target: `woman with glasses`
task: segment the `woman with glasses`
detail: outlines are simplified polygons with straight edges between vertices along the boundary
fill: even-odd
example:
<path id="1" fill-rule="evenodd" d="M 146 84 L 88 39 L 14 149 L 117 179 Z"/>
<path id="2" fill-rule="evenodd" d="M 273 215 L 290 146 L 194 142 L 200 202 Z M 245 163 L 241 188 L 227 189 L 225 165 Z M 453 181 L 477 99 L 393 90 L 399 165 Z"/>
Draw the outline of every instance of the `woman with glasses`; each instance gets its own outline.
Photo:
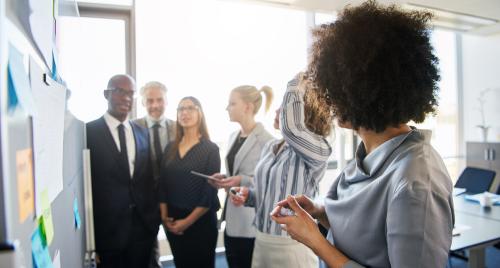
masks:
<path id="1" fill-rule="evenodd" d="M 209 185 L 206 179 L 191 173 L 193 171 L 205 174 L 212 174 L 220 172 L 220 162 L 219 149 L 216 144 L 210 141 L 203 111 L 200 103 L 195 97 L 184 97 L 180 102 L 177 109 L 177 124 L 175 140 L 167 145 L 160 172 L 160 208 L 162 223 L 168 239 L 174 258 L 175 267 L 214 267 L 215 261 L 215 251 L 218 231 L 216 213 L 220 206 L 216 189 Z"/>
<path id="2" fill-rule="evenodd" d="M 264 145 L 274 137 L 265 129 L 261 123 L 255 121 L 255 116 L 262 105 L 263 99 L 262 94 L 265 94 L 265 112 L 269 110 L 273 96 L 271 87 L 265 86 L 258 90 L 255 86 L 244 85 L 233 89 L 230 94 L 229 98 L 229 102 L 226 109 L 228 113 L 230 121 L 236 122 L 240 125 L 240 129 L 231 135 L 229 143 L 231 146 L 226 156 L 226 163 L 227 177 L 218 173 L 212 175 L 220 180 L 212 182 L 215 187 L 228 189 L 234 186 L 240 186 L 253 187 L 254 183 L 253 178 L 256 165 L 259 159 Z M 249 207 L 237 207 L 226 200 L 224 210 L 222 217 L 226 223 L 224 235 L 224 241 L 226 257 L 229 267 L 239 267 L 241 268 L 250 267 L 252 258 L 255 236 L 255 229 L 252 224 L 255 214 L 254 209 Z"/>

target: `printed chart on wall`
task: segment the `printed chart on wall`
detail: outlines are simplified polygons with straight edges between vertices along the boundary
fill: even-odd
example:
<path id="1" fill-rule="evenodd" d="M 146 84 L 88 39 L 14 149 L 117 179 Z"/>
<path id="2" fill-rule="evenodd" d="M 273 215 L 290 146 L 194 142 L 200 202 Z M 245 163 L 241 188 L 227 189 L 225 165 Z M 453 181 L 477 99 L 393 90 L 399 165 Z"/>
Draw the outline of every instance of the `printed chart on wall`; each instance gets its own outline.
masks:
<path id="1" fill-rule="evenodd" d="M 30 74 L 33 97 L 35 100 L 35 112 L 33 118 L 33 131 L 35 170 L 35 187 L 36 199 L 35 206 L 37 215 L 41 215 L 42 209 L 40 197 L 42 192 L 47 191 L 50 204 L 63 189 L 63 178 L 62 174 L 63 152 L 64 119 L 66 104 L 66 91 L 65 87 L 48 78 L 44 79 L 44 72 L 36 62 L 30 57 Z"/>

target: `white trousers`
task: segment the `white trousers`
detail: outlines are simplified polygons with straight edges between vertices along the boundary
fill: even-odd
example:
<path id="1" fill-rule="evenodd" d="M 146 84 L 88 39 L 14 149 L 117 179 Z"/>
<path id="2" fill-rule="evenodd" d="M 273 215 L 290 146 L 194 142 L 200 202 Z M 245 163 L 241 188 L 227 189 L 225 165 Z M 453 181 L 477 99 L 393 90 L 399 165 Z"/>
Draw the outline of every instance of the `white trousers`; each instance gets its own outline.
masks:
<path id="1" fill-rule="evenodd" d="M 282 267 L 291 268 L 318 268 L 319 264 L 318 257 L 306 246 L 288 237 L 286 237 L 271 235 L 257 231 L 256 236 L 252 260 L 252 268 L 284 268 Z"/>

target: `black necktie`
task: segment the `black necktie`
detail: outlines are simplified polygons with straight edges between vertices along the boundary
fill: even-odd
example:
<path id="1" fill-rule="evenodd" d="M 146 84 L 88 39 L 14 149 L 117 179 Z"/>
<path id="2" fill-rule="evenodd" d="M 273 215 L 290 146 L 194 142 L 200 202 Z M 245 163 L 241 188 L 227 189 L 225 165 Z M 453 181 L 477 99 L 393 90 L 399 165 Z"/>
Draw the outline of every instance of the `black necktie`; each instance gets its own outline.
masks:
<path id="1" fill-rule="evenodd" d="M 156 160 L 157 167 L 160 167 L 162 158 L 162 150 L 159 133 L 160 124 L 159 123 L 155 123 L 153 126 L 153 143 Z"/>
<path id="2" fill-rule="evenodd" d="M 125 125 L 121 124 L 118 127 L 118 131 L 120 146 L 120 153 L 121 159 L 127 168 L 127 172 L 130 173 L 129 163 L 128 158 L 126 142 L 124 126 Z"/>

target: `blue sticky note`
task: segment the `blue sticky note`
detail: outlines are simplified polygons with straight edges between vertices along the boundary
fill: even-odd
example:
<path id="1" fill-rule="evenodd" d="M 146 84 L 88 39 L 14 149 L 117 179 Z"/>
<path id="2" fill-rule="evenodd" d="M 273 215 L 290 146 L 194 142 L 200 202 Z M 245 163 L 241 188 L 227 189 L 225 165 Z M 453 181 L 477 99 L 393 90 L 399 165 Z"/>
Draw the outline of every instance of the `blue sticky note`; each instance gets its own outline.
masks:
<path id="1" fill-rule="evenodd" d="M 23 54 L 16 49 L 13 45 L 9 43 L 9 56 L 8 63 L 9 85 L 9 109 L 15 108 L 19 103 L 28 114 L 32 115 L 35 108 L 28 74 L 24 67 L 23 58 Z M 33 78 L 36 79 L 42 79 L 40 78 Z M 14 98 L 11 100 L 10 98 Z"/>
<path id="2" fill-rule="evenodd" d="M 52 51 L 52 79 L 55 81 L 59 81 L 57 71 L 56 59 L 55 58 L 54 51 Z"/>
<path id="3" fill-rule="evenodd" d="M 33 262 L 33 267 L 40 268 L 53 268 L 52 262 L 50 256 L 48 249 L 43 243 L 41 235 L 40 229 L 37 227 L 32 236 L 31 239 L 32 256 Z"/>
<path id="4" fill-rule="evenodd" d="M 80 229 L 81 223 L 81 221 L 78 208 L 78 202 L 76 197 L 75 197 L 73 205 L 73 209 L 75 222 L 75 227 L 78 229 Z"/>
<path id="5" fill-rule="evenodd" d="M 8 106 L 7 106 L 9 111 L 14 111 L 17 106 L 19 102 L 17 95 L 12 78 L 12 76 L 9 70 L 11 68 L 8 68 Z"/>

